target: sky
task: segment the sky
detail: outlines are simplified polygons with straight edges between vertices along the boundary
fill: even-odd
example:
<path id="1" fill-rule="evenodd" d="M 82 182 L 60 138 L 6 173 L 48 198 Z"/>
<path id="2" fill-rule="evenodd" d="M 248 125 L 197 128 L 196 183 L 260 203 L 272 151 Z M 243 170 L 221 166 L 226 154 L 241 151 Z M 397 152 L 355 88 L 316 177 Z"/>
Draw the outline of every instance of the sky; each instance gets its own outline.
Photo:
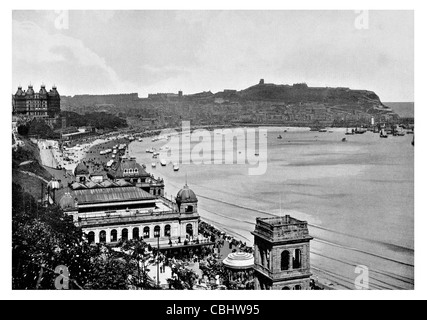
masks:
<path id="1" fill-rule="evenodd" d="M 414 16 L 412 11 L 372 11 L 366 12 L 344 11 L 62 11 L 12 11 L 12 93 L 21 85 L 25 88 L 31 83 L 37 90 L 43 82 L 48 88 L 56 84 L 61 95 L 130 93 L 137 92 L 140 97 L 147 97 L 148 93 L 182 91 L 186 94 L 207 91 L 217 92 L 226 89 L 243 89 L 258 83 L 262 77 L 266 83 L 289 84 L 304 82 L 311 86 L 346 87 L 376 91 L 383 102 L 402 101 L 414 101 Z"/>

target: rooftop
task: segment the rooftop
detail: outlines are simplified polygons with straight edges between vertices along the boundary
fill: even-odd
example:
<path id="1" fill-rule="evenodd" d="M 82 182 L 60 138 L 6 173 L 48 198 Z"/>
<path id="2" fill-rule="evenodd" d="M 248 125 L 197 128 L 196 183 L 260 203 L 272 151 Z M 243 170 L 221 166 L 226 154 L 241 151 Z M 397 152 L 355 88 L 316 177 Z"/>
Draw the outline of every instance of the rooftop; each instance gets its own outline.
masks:
<path id="1" fill-rule="evenodd" d="M 131 186 L 133 187 L 125 187 L 105 188 L 87 189 L 73 190 L 72 194 L 77 200 L 79 205 L 83 204 L 94 203 L 106 203 L 122 201 L 147 200 L 156 199 L 156 197 L 145 191 L 139 188 Z"/>
<path id="2" fill-rule="evenodd" d="M 311 240 L 312 238 L 309 234 L 308 226 L 306 221 L 302 221 L 294 218 L 288 215 L 282 217 L 262 218 L 256 218 L 256 226 L 253 235 L 260 237 L 270 242 L 275 242 L 292 241 L 296 240 L 300 241 Z"/>
<path id="3" fill-rule="evenodd" d="M 242 270 L 252 268 L 254 264 L 254 257 L 252 254 L 243 252 L 237 252 L 233 253 L 230 253 L 227 258 L 223 260 L 223 264 L 227 267 L 231 269 L 233 269 Z"/>

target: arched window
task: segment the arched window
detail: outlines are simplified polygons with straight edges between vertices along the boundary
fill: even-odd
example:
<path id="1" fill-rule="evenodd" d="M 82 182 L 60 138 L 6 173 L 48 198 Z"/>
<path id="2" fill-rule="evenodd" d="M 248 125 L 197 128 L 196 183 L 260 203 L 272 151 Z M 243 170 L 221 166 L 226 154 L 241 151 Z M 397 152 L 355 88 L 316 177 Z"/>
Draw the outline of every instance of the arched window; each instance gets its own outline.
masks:
<path id="1" fill-rule="evenodd" d="M 170 225 L 166 225 L 164 228 L 164 236 L 166 237 L 170 237 L 171 235 L 171 227 Z"/>
<path id="2" fill-rule="evenodd" d="M 143 238 L 145 239 L 150 238 L 150 229 L 147 225 L 147 227 L 144 227 L 143 232 Z"/>
<path id="3" fill-rule="evenodd" d="M 128 169 L 124 169 L 124 174 L 127 174 L 128 173 Z"/>
<path id="4" fill-rule="evenodd" d="M 156 238 L 160 237 L 160 226 L 155 226 L 154 231 L 154 237 Z"/>
<path id="5" fill-rule="evenodd" d="M 112 242 L 116 242 L 117 240 L 117 230 L 113 229 L 110 234 L 110 241 Z"/>
<path id="6" fill-rule="evenodd" d="M 290 290 L 290 288 L 286 286 L 281 289 L 283 290 Z"/>
<path id="7" fill-rule="evenodd" d="M 135 239 L 139 239 L 139 229 L 140 228 L 137 227 L 133 228 L 132 234 L 132 238 Z"/>
<path id="8" fill-rule="evenodd" d="M 193 212 L 193 206 L 192 205 L 188 205 L 185 211 L 186 212 L 190 213 Z"/>
<path id="9" fill-rule="evenodd" d="M 106 232 L 107 231 L 104 230 L 100 231 L 99 237 L 100 243 L 105 243 L 106 241 Z"/>
<path id="10" fill-rule="evenodd" d="M 95 233 L 92 231 L 88 233 L 88 242 L 89 244 L 93 244 L 95 241 Z"/>
<path id="11" fill-rule="evenodd" d="M 126 228 L 122 230 L 122 239 L 123 241 L 127 241 L 128 239 L 128 228 L 127 230 Z"/>
<path id="12" fill-rule="evenodd" d="M 294 290 L 301 290 L 301 286 L 299 285 L 295 285 L 293 289 Z"/>
<path id="13" fill-rule="evenodd" d="M 301 251 L 300 249 L 296 249 L 294 252 L 293 259 L 293 269 L 297 269 L 301 268 Z"/>
<path id="14" fill-rule="evenodd" d="M 186 234 L 190 237 L 194 236 L 193 235 L 193 228 L 192 224 L 187 224 L 186 229 Z"/>
<path id="15" fill-rule="evenodd" d="M 289 258 L 290 256 L 289 251 L 286 250 L 282 252 L 281 257 L 281 270 L 284 271 L 289 269 Z"/>
<path id="16" fill-rule="evenodd" d="M 138 174 L 138 169 L 136 167 L 134 170 L 135 175 L 136 174 Z"/>

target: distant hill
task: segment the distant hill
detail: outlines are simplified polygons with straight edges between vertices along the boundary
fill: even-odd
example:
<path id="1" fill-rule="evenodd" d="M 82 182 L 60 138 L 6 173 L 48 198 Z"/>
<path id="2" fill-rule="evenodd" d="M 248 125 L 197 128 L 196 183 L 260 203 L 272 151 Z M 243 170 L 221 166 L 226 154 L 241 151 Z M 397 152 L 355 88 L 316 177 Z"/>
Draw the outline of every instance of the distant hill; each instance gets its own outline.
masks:
<path id="1" fill-rule="evenodd" d="M 384 102 L 384 105 L 388 106 L 396 113 L 401 117 L 414 117 L 414 102 Z"/>
<path id="2" fill-rule="evenodd" d="M 147 98 L 139 98 L 137 94 L 97 95 L 82 95 L 71 97 L 67 97 L 61 101 L 61 109 L 86 114 L 90 111 L 104 111 L 122 117 L 137 119 L 155 119 L 157 127 L 172 126 L 179 125 L 181 119 L 191 120 L 193 124 L 207 125 L 240 123 L 259 124 L 269 124 L 293 126 L 341 126 L 369 124 L 373 116 L 377 122 L 389 122 L 397 121 L 398 115 L 388 106 L 382 103 L 380 98 L 375 92 L 368 90 L 354 90 L 344 87 L 310 87 L 304 83 L 299 83 L 291 85 L 281 85 L 266 83 L 262 80 L 257 84 L 239 91 L 230 88 L 213 94 L 210 90 L 192 94 L 149 94 Z"/>

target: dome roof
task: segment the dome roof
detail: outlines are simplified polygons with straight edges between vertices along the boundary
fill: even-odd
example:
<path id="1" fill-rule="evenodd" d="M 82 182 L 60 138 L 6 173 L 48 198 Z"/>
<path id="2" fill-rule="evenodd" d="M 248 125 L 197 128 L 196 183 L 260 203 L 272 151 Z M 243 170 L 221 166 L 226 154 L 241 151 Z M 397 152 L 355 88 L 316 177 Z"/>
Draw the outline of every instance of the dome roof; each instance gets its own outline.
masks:
<path id="1" fill-rule="evenodd" d="M 239 270 L 252 268 L 254 264 L 254 258 L 253 254 L 242 252 L 237 252 L 233 253 L 230 253 L 227 258 L 223 260 L 223 264 L 227 267 L 231 269 L 235 269 Z"/>
<path id="2" fill-rule="evenodd" d="M 80 162 L 76 167 L 74 171 L 74 174 L 75 176 L 80 175 L 85 175 L 89 174 L 89 171 L 85 164 L 82 162 Z"/>
<path id="3" fill-rule="evenodd" d="M 47 93 L 47 92 L 44 85 L 42 85 L 40 90 L 39 93 L 41 95 L 46 95 Z"/>
<path id="4" fill-rule="evenodd" d="M 23 87 L 19 86 L 17 92 L 16 91 L 15 96 L 23 96 L 24 94 L 23 90 L 22 92 L 22 88 Z"/>
<path id="5" fill-rule="evenodd" d="M 75 201 L 69 192 L 66 192 L 63 197 L 60 199 L 59 203 L 60 207 L 64 210 L 74 209 L 75 207 Z"/>
<path id="6" fill-rule="evenodd" d="M 177 202 L 184 203 L 189 203 L 198 202 L 198 200 L 195 193 L 189 188 L 187 184 L 178 192 L 178 193 L 176 198 Z"/>
<path id="7" fill-rule="evenodd" d="M 26 92 L 26 95 L 33 95 L 34 93 L 33 87 L 34 86 L 30 85 L 29 84 L 28 89 Z"/>
<path id="8" fill-rule="evenodd" d="M 59 181 L 58 181 L 54 179 L 52 179 L 52 180 L 48 182 L 47 186 L 51 189 L 59 189 L 60 187 Z"/>

